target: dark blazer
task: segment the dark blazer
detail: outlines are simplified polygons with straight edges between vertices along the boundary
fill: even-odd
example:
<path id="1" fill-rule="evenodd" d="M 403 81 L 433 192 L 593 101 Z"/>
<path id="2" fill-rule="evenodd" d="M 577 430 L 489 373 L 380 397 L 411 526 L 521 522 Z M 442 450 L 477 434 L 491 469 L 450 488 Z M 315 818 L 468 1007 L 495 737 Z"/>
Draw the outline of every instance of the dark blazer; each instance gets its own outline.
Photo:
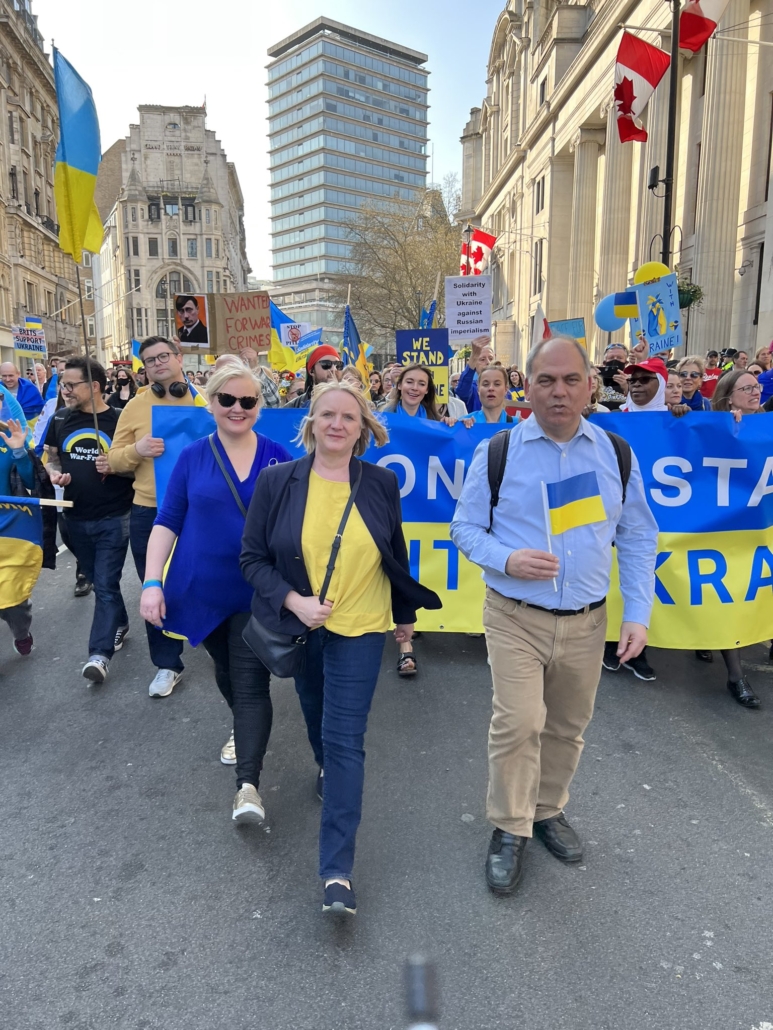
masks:
<path id="1" fill-rule="evenodd" d="M 298 634 L 307 629 L 293 613 L 283 607 L 284 598 L 292 589 L 303 596 L 313 596 L 302 553 L 302 532 L 313 454 L 292 462 L 268 467 L 261 471 L 247 515 L 240 559 L 241 572 L 255 591 L 252 602 L 252 612 L 262 624 L 273 631 Z M 358 466 L 362 464 L 362 479 L 355 501 L 355 505 L 382 556 L 382 566 L 391 583 L 393 619 L 397 624 L 412 624 L 416 618 L 416 608 L 440 609 L 443 605 L 438 595 L 415 581 L 410 575 L 407 551 L 403 534 L 398 479 L 392 470 L 353 458 L 350 464 L 350 481 L 354 483 Z M 336 527 L 331 525 L 331 546 Z"/>
<path id="2" fill-rule="evenodd" d="M 208 342 L 208 329 L 200 320 L 193 328 L 188 336 L 184 338 L 181 335 L 177 338 L 181 339 L 181 343 L 185 344 L 189 342 L 196 343 Z M 184 331 L 181 328 L 181 333 Z"/>

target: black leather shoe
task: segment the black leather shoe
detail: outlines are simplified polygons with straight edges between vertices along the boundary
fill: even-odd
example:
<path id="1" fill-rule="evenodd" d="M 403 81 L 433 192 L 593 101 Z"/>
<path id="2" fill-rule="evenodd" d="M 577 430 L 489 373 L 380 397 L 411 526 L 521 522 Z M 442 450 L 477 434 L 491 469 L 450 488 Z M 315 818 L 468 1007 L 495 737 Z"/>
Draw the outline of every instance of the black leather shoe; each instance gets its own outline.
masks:
<path id="1" fill-rule="evenodd" d="M 565 863 L 582 861 L 583 851 L 581 843 L 576 833 L 567 822 L 565 815 L 562 812 L 559 816 L 533 823 L 534 834 L 541 839 L 550 852 Z"/>
<path id="2" fill-rule="evenodd" d="M 521 878 L 524 852 L 528 838 L 508 833 L 495 827 L 490 843 L 486 864 L 486 880 L 489 887 L 496 895 L 509 895 L 515 891 Z"/>
<path id="3" fill-rule="evenodd" d="M 709 650 L 696 650 L 695 655 L 696 659 L 708 663 L 713 663 L 713 652 Z"/>
<path id="4" fill-rule="evenodd" d="M 727 687 L 734 698 L 739 704 L 747 708 L 756 708 L 760 706 L 760 700 L 753 691 L 747 679 L 743 676 L 738 682 L 728 681 Z"/>

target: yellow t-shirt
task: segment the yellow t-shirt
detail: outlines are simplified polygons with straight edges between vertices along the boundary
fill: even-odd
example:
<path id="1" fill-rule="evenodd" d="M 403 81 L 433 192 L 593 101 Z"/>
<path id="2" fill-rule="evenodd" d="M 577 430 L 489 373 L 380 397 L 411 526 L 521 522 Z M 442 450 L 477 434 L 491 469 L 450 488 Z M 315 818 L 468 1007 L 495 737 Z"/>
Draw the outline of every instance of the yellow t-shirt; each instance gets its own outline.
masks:
<path id="1" fill-rule="evenodd" d="M 324 625 L 332 632 L 345 636 L 357 636 L 372 632 L 387 632 L 391 623 L 391 585 L 382 567 L 381 555 L 355 504 L 350 512 L 326 600 L 333 601 L 333 611 Z M 302 533 L 302 552 L 313 592 L 318 596 L 323 583 L 335 535 L 350 494 L 350 484 L 326 480 L 311 470 Z"/>

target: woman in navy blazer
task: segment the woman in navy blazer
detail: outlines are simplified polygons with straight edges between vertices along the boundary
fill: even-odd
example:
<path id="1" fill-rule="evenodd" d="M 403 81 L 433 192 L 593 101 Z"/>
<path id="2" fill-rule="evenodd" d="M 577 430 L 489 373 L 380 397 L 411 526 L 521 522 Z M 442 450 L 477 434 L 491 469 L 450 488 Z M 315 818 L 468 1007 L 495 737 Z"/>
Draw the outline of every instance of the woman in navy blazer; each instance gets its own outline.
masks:
<path id="1" fill-rule="evenodd" d="M 439 596 L 411 578 L 403 531 L 398 480 L 393 471 L 359 460 L 373 438 L 378 447 L 388 441 L 386 430 L 370 410 L 362 392 L 343 382 L 317 386 L 300 434 L 308 455 L 294 462 L 265 469 L 260 475 L 248 513 L 242 545 L 241 570 L 255 592 L 251 611 L 262 624 L 275 631 L 307 634 L 305 671 L 295 681 L 313 753 L 318 765 L 317 792 L 323 801 L 320 835 L 320 873 L 325 885 L 324 911 L 355 913 L 356 905 L 351 877 L 364 778 L 364 736 L 388 627 L 393 618 L 398 643 L 411 637 L 418 607 L 441 608 Z M 361 480 L 343 537 L 327 599 L 320 605 L 319 592 L 344 506 L 360 473 Z"/>

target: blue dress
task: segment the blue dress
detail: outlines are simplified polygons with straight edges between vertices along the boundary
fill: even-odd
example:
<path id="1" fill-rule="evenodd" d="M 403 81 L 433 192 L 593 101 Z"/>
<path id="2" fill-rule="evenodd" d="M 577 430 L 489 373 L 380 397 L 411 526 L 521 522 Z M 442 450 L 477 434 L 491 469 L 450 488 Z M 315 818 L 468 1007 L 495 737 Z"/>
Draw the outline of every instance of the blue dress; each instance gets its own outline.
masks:
<path id="1" fill-rule="evenodd" d="M 208 436 L 184 447 L 173 471 L 154 525 L 164 526 L 176 534 L 177 539 L 164 582 L 164 596 L 167 612 L 163 630 L 187 638 L 194 647 L 231 615 L 249 611 L 253 592 L 242 576 L 239 564 L 244 519 L 211 449 Z M 240 482 L 216 433 L 215 444 L 245 508 L 249 508 L 259 472 L 267 466 L 294 460 L 285 448 L 260 433 L 253 465 L 247 478 Z"/>

